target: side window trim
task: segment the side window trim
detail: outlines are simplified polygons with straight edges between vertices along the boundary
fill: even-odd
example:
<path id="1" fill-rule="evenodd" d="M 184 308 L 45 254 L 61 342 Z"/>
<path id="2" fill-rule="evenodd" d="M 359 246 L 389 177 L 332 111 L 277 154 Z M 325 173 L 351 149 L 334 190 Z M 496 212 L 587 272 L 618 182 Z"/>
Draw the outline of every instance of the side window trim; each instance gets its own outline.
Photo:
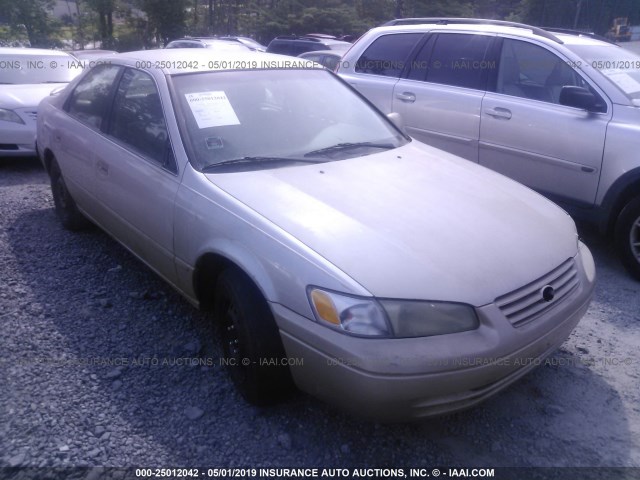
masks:
<path id="1" fill-rule="evenodd" d="M 489 44 L 484 55 L 483 62 L 487 62 L 487 65 L 491 65 L 491 61 L 496 66 L 498 61 L 495 58 L 495 46 L 497 42 L 497 36 L 492 34 L 480 34 L 472 32 L 452 32 L 434 31 L 431 35 L 433 39 L 429 48 L 429 53 L 426 61 L 429 66 L 432 60 L 435 48 L 437 43 L 440 38 L 449 35 L 461 35 L 482 36 L 490 39 Z M 430 81 L 427 74 L 426 79 L 421 81 L 433 85 L 442 85 L 455 88 L 461 88 L 478 91 L 487 91 L 490 85 L 489 81 L 492 76 L 488 73 L 492 70 L 497 72 L 497 68 L 492 69 L 488 68 L 483 68 L 481 74 L 478 88 Z M 420 51 L 416 51 L 414 58 L 418 55 Z"/>
<path id="2" fill-rule="evenodd" d="M 499 69 L 499 64 L 504 38 L 500 36 L 496 36 L 493 43 L 489 49 L 488 56 L 488 61 L 492 63 L 496 68 L 491 69 L 486 80 L 485 91 L 496 93 L 497 91 L 497 81 Z"/>
<path id="3" fill-rule="evenodd" d="M 432 54 L 435 41 L 437 35 L 432 32 L 427 32 L 421 40 L 415 45 L 408 58 L 405 66 L 400 76 L 401 79 L 408 79 L 415 61 L 423 48 L 428 48 L 428 52 L 427 58 L 430 59 Z M 423 82 L 426 80 L 422 79 L 423 80 L 417 80 Z"/>

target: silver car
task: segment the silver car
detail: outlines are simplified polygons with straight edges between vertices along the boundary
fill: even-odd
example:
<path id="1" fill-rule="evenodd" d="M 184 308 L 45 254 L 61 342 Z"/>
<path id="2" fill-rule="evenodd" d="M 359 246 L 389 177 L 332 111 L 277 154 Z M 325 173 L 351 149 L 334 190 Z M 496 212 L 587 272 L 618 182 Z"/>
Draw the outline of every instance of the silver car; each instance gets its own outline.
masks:
<path id="1" fill-rule="evenodd" d="M 67 53 L 45 49 L 0 47 L 0 156 L 34 156 L 36 152 L 35 142 L 37 109 L 39 102 L 53 91 L 64 86 L 82 71 L 82 66 L 78 64 L 76 59 Z"/>
<path id="2" fill-rule="evenodd" d="M 318 51 L 312 51 L 303 53 L 297 56 L 300 58 L 316 62 L 322 65 L 330 70 L 335 71 L 342 57 L 344 52 L 337 51 L 333 50 L 320 50 Z"/>
<path id="3" fill-rule="evenodd" d="M 469 407 L 499 391 L 536 366 L 565 340 L 588 308 L 594 287 L 595 269 L 590 251 L 578 239 L 573 221 L 566 213 L 536 193 L 492 171 L 411 139 L 332 73 L 310 62 L 270 54 L 214 55 L 205 49 L 134 52 L 113 56 L 111 63 L 93 67 L 59 95 L 43 100 L 37 126 L 41 158 L 51 178 L 55 208 L 65 228 L 81 229 L 89 220 L 104 229 L 197 306 L 212 311 L 232 379 L 246 400 L 260 405 L 284 396 L 292 385 L 357 414 L 388 420 L 419 418 Z"/>
<path id="4" fill-rule="evenodd" d="M 640 280 L 640 161 L 636 153 L 640 144 L 640 57 L 615 45 L 581 32 L 556 32 L 516 23 L 470 19 L 420 18 L 394 20 L 386 26 L 373 29 L 360 38 L 339 64 L 338 73 L 385 113 L 394 112 L 401 115 L 408 133 L 415 138 L 500 172 L 538 191 L 561 205 L 576 218 L 594 224 L 602 233 L 614 236 L 621 260 L 629 272 Z"/>

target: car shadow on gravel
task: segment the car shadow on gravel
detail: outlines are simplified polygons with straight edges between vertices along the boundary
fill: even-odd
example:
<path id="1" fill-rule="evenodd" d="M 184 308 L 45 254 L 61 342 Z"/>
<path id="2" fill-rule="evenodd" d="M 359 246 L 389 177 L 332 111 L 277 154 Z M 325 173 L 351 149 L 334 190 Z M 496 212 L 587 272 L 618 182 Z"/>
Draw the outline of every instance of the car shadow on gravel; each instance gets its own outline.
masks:
<path id="1" fill-rule="evenodd" d="M 37 157 L 8 157 L 4 158 L 0 157 L 0 188 L 4 186 L 14 185 L 31 184 L 35 182 L 40 183 L 48 183 L 49 180 L 42 165 Z"/>
<path id="2" fill-rule="evenodd" d="M 607 381 L 583 364 L 571 348 L 561 350 L 551 358 L 557 362 L 542 366 L 508 389 L 473 410 L 412 424 L 388 425 L 356 419 L 301 393 L 282 404 L 268 409 L 249 406 L 237 395 L 220 363 L 220 351 L 210 339 L 213 335 L 208 317 L 200 313 L 124 249 L 97 228 L 75 234 L 61 229 L 51 207 L 22 213 L 7 228 L 8 241 L 17 265 L 24 294 L 16 303 L 33 334 L 20 346 L 20 356 L 30 374 L 39 378 L 45 402 L 58 405 L 62 416 L 52 424 L 64 426 L 65 460 L 72 465 L 222 467 L 364 467 L 503 466 L 628 465 L 629 428 L 618 393 Z M 59 458 L 63 447 L 51 439 L 51 459 Z M 43 412 L 43 429 L 52 421 L 51 414 Z M 20 381 L 12 379 L 9 387 L 21 391 Z M 36 427 L 30 435 L 41 435 Z"/>

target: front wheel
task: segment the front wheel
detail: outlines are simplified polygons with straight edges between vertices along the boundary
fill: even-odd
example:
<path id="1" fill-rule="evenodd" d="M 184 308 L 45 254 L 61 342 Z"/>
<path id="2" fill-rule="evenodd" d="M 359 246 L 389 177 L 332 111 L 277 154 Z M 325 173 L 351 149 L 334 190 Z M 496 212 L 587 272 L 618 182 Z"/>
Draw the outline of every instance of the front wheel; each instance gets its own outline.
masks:
<path id="1" fill-rule="evenodd" d="M 615 237 L 617 250 L 623 264 L 630 274 L 635 278 L 640 280 L 640 198 L 636 198 L 628 203 L 621 212 L 616 223 Z"/>
<path id="2" fill-rule="evenodd" d="M 219 334 L 227 367 L 234 385 L 247 401 L 255 405 L 264 405 L 271 404 L 285 397 L 292 390 L 292 382 L 288 366 L 284 364 L 285 353 L 277 326 L 267 303 L 259 290 L 245 274 L 233 267 L 223 271 L 218 279 L 215 294 L 214 312 L 219 328 Z"/>

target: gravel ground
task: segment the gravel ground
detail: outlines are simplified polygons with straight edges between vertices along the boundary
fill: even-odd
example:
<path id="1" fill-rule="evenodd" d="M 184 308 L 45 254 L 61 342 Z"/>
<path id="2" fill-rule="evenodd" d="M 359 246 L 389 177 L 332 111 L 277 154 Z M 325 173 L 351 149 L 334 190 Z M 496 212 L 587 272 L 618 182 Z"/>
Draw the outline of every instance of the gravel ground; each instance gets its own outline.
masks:
<path id="1" fill-rule="evenodd" d="M 217 359 L 211 367 L 180 365 L 182 358 L 220 358 L 207 319 L 98 228 L 77 235 L 63 230 L 55 217 L 47 177 L 35 159 L 0 160 L 0 466 L 145 466 L 337 467 L 524 466 L 640 466 L 640 284 L 627 277 L 605 241 L 587 232 L 582 232 L 596 259 L 599 280 L 593 304 L 573 334 L 551 360 L 493 399 L 470 411 L 413 424 L 385 425 L 355 419 L 301 393 L 280 406 L 262 409 L 249 406 L 237 395 Z"/>

